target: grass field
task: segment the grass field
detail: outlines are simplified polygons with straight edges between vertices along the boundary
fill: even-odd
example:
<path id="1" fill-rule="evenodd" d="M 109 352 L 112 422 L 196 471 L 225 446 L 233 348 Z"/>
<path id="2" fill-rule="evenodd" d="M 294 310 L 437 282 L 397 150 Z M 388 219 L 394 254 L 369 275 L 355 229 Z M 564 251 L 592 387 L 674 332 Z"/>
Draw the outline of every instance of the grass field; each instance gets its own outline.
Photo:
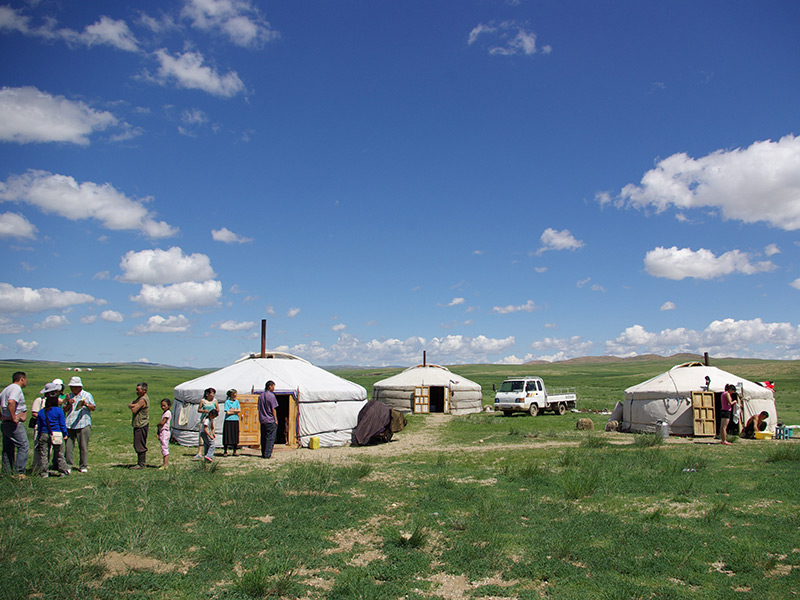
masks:
<path id="1" fill-rule="evenodd" d="M 434 431 L 427 417 L 414 415 L 395 443 L 338 459 L 319 460 L 311 450 L 288 451 L 275 463 L 247 457 L 219 460 L 210 469 L 189 461 L 190 450 L 173 447 L 173 469 L 130 472 L 126 467 L 134 462 L 128 406 L 138 381 L 148 380 L 152 400 L 171 395 L 172 387 L 203 372 L 169 368 L 88 365 L 94 369 L 80 374 L 98 402 L 90 449 L 90 473 L 59 479 L 0 479 L 4 510 L 0 519 L 0 598 L 193 598 L 460 599 L 792 598 L 800 591 L 800 441 L 737 441 L 730 447 L 636 436 L 575 431 L 576 414 L 505 418 L 486 413 L 453 418 Z M 625 388 L 674 366 L 669 359 L 603 364 L 563 363 L 530 367 L 475 365 L 454 367 L 452 371 L 481 383 L 487 404 L 493 399 L 492 388 L 509 375 L 539 374 L 550 387 L 576 386 L 582 409 L 612 408 Z M 779 419 L 800 424 L 800 362 L 734 360 L 714 364 L 748 378 L 776 380 Z M 0 362 L 0 373 L 28 372 L 30 401 L 46 381 L 69 375 L 61 364 Z M 399 369 L 340 370 L 339 374 L 368 387 Z M 415 451 L 392 453 L 403 446 L 403 438 L 431 430 L 431 444 Z M 600 430 L 607 418 L 589 413 Z M 152 442 L 149 463 L 160 461 Z"/>

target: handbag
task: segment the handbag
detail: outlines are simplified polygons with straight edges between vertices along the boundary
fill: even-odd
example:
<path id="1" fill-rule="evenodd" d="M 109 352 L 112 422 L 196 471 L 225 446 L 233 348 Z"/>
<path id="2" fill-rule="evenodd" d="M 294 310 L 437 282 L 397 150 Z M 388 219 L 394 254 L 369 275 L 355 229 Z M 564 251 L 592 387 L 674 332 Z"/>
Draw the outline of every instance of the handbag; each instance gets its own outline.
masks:
<path id="1" fill-rule="evenodd" d="M 55 432 L 51 432 L 50 441 L 52 445 L 56 445 L 57 446 L 62 444 L 63 442 L 63 434 L 60 430 Z"/>

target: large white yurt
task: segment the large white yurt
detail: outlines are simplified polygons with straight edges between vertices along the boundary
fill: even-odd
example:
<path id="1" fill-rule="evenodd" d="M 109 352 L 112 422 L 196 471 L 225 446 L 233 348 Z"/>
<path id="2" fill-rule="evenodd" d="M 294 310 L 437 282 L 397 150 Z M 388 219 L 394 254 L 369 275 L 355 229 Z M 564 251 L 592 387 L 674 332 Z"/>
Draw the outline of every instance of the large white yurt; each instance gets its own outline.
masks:
<path id="1" fill-rule="evenodd" d="M 480 385 L 470 380 L 453 373 L 445 367 L 429 364 L 422 364 L 407 369 L 393 376 L 375 383 L 373 387 L 373 398 L 399 411 L 421 413 L 435 412 L 457 414 L 466 414 L 482 411 L 482 394 Z"/>
<path id="2" fill-rule="evenodd" d="M 275 443 L 307 447 L 312 436 L 319 438 L 320 446 L 335 446 L 350 443 L 360 409 L 368 400 L 365 388 L 335 375 L 294 355 L 278 352 L 246 356 L 222 369 L 183 383 L 174 388 L 174 402 L 171 434 L 180 445 L 198 445 L 200 415 L 197 408 L 206 388 L 215 388 L 221 412 L 227 389 L 237 389 L 244 410 L 249 399 L 249 409 L 245 410 L 240 427 L 241 435 L 255 435 L 257 441 L 258 420 L 254 408 L 255 396 L 264 390 L 266 381 L 275 381 L 275 394 L 278 400 L 278 438 Z M 221 413 L 215 424 L 217 433 L 222 433 L 223 417 Z"/>
<path id="3" fill-rule="evenodd" d="M 669 433 L 673 435 L 694 435 L 695 421 L 692 400 L 692 392 L 712 392 L 714 397 L 717 426 L 720 398 L 727 384 L 733 384 L 738 390 L 743 411 L 742 422 L 746 423 L 750 417 L 764 411 L 769 412 L 768 431 L 774 432 L 777 419 L 773 390 L 715 367 L 698 362 L 691 362 L 678 365 L 651 379 L 626 389 L 621 415 L 612 414 L 611 420 L 621 420 L 620 431 L 655 433 L 658 420 L 666 421 L 669 426 Z"/>

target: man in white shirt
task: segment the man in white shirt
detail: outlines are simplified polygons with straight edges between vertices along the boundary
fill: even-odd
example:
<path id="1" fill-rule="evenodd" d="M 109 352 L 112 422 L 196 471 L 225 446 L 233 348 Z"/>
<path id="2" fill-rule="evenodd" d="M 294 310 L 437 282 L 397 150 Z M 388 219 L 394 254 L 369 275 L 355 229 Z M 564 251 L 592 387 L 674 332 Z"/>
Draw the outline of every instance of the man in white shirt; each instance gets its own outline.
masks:
<path id="1" fill-rule="evenodd" d="M 27 384 L 27 378 L 25 372 L 15 372 L 12 377 L 12 383 L 0 392 L 0 413 L 3 444 L 2 457 L 2 471 L 17 473 L 20 478 L 25 478 L 25 468 L 29 451 L 29 445 L 24 423 L 27 417 L 27 409 L 24 396 L 23 389 Z"/>

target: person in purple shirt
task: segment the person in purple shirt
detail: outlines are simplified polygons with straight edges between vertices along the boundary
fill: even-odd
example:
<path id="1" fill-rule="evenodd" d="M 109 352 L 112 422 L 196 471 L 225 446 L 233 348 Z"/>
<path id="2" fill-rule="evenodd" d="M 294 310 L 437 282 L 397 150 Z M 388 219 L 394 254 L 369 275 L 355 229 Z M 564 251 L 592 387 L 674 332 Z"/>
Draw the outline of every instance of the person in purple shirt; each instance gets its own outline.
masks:
<path id="1" fill-rule="evenodd" d="M 274 393 L 275 385 L 274 381 L 270 380 L 265 384 L 265 391 L 259 395 L 257 404 L 260 426 L 260 441 L 262 456 L 265 459 L 271 458 L 277 431 L 277 415 L 276 411 L 278 404 L 276 397 Z"/>

